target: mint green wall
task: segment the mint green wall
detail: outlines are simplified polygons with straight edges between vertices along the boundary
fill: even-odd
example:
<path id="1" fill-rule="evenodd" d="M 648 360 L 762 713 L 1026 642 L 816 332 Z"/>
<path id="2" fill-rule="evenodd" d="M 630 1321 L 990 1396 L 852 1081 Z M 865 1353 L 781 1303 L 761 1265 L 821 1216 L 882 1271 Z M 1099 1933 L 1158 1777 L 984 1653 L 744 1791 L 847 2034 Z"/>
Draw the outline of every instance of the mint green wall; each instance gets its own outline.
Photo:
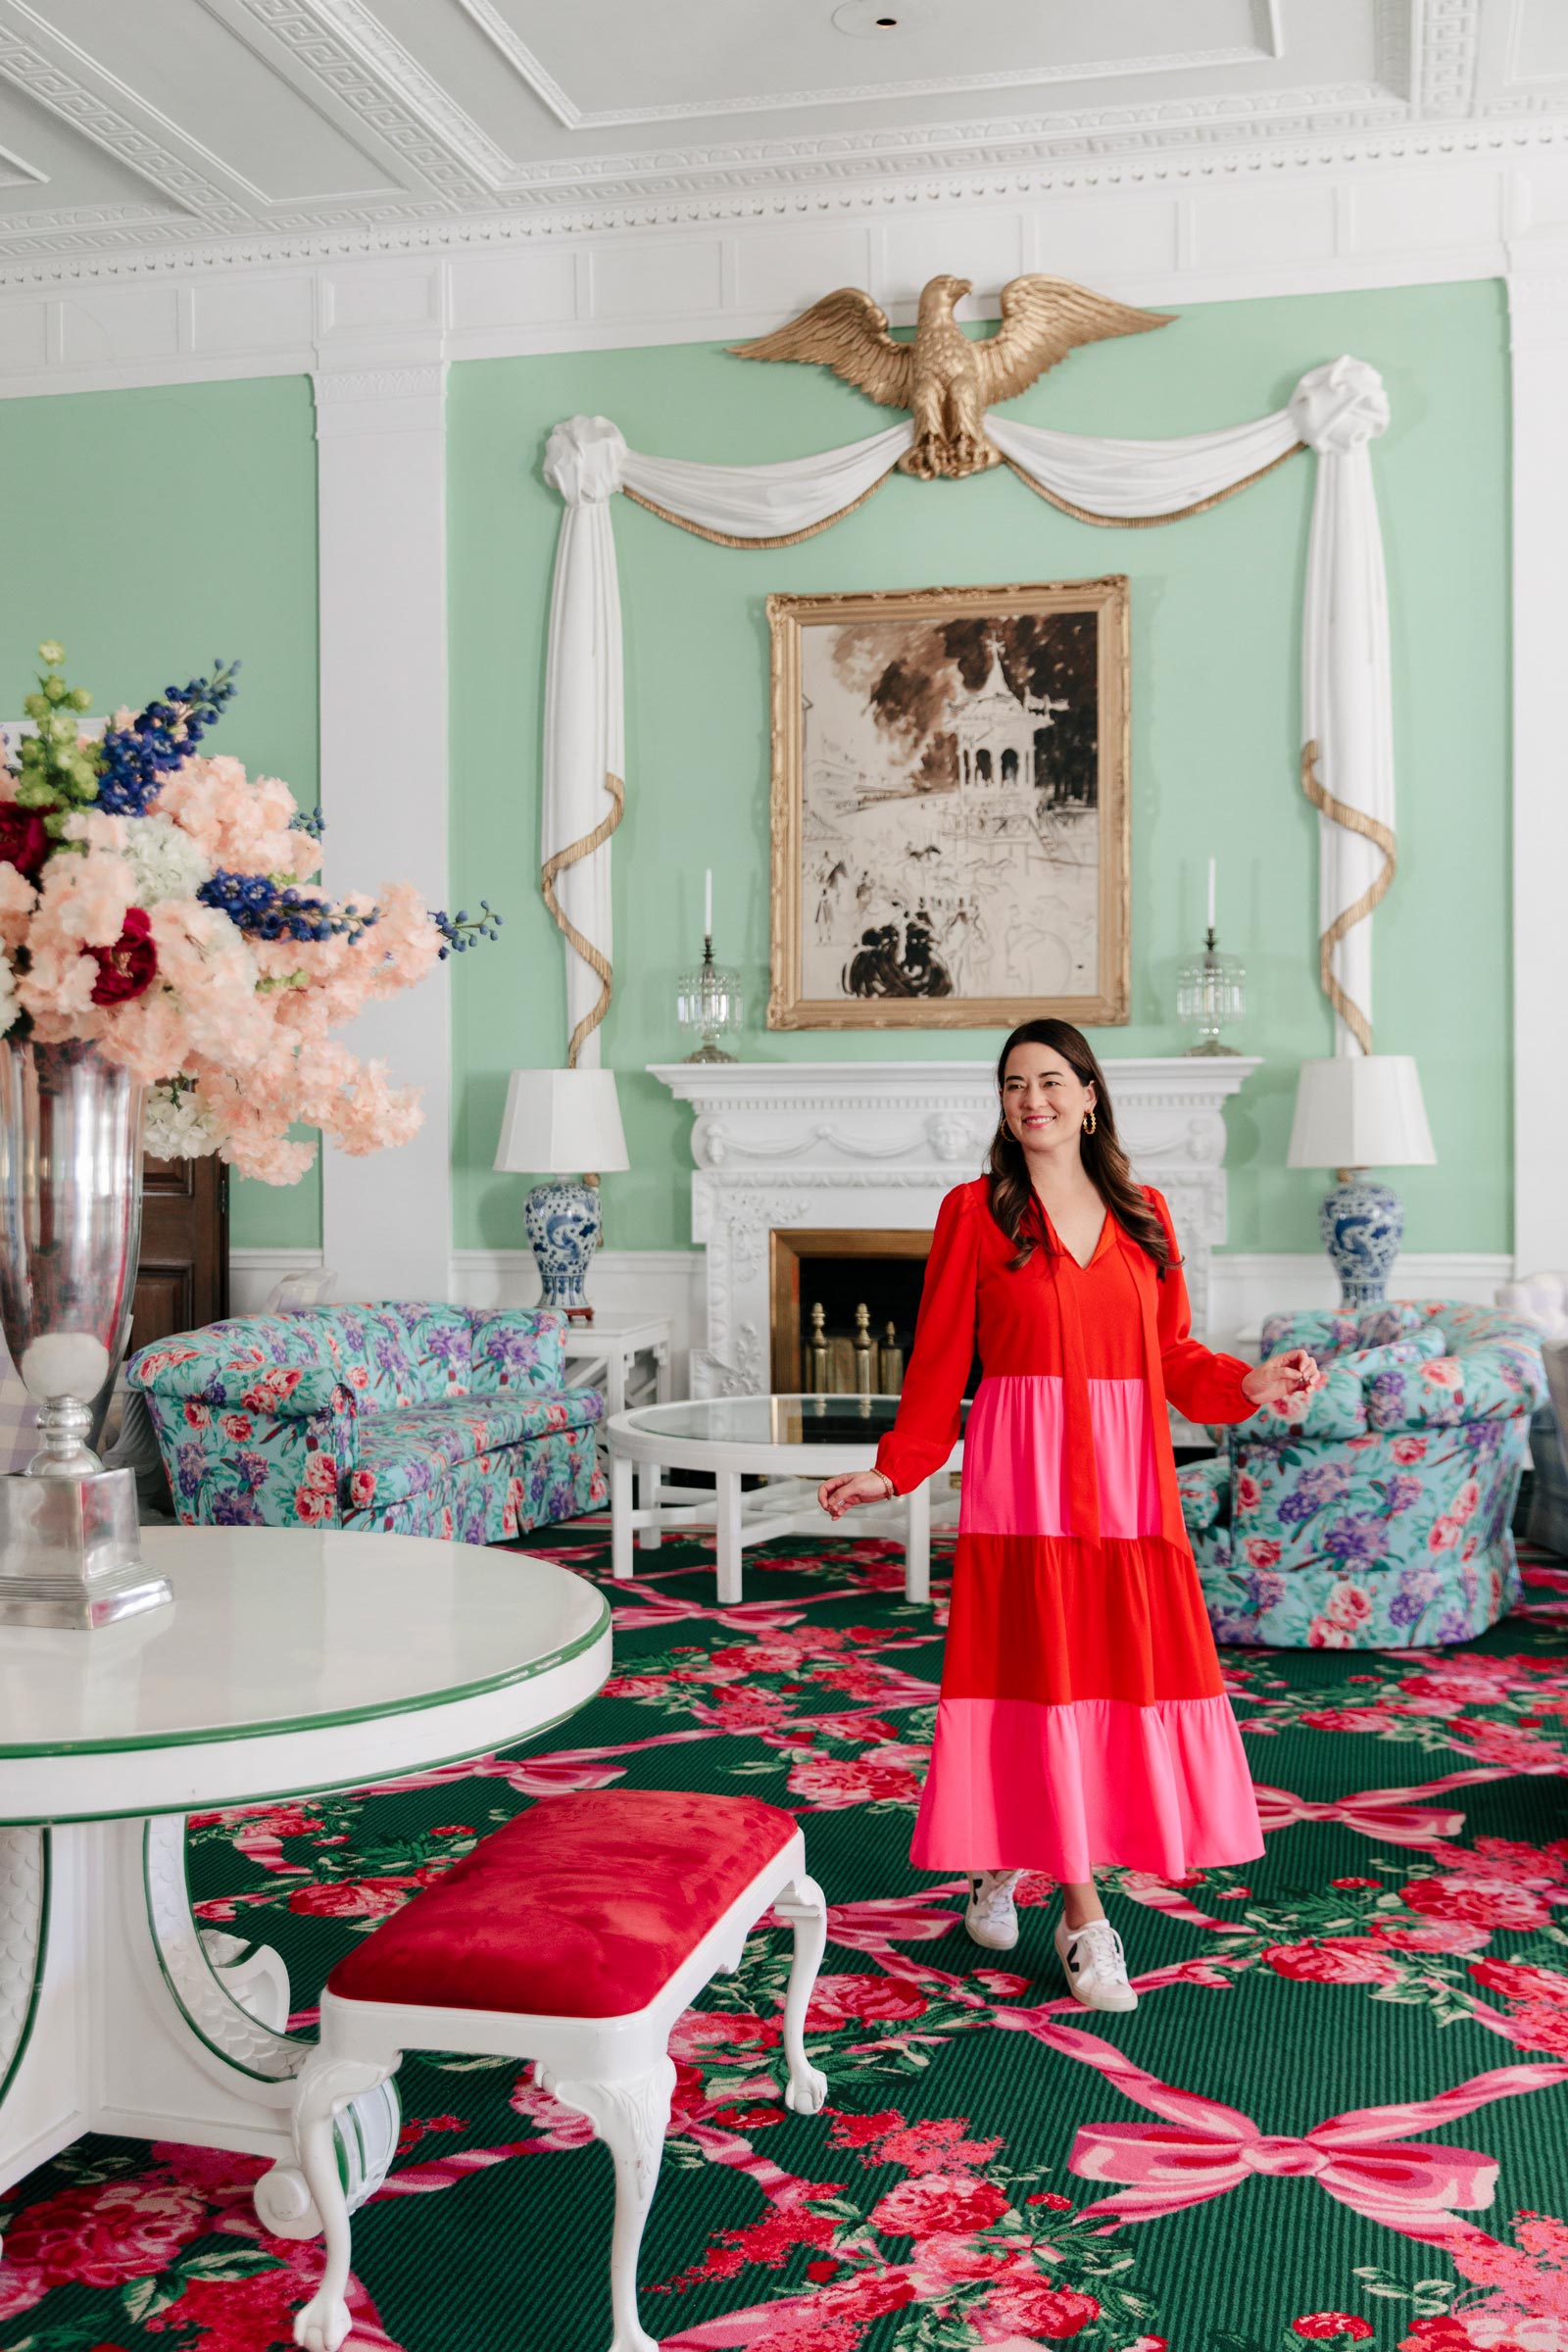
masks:
<path id="1" fill-rule="evenodd" d="M 68 648 L 68 675 L 93 691 L 95 711 L 142 703 L 172 681 L 200 673 L 215 656 L 243 660 L 240 694 L 213 742 L 259 771 L 284 776 L 307 808 L 318 801 L 316 463 L 311 389 L 303 376 L 7 400 L 0 409 L 0 716 L 18 716 L 32 682 L 36 643 L 55 636 Z M 231 1201 L 231 1239 L 236 1246 L 318 1247 L 320 1236 L 319 1182 L 315 1169 L 302 1184 L 286 1190 L 237 1181 Z"/>
<path id="2" fill-rule="evenodd" d="M 988 1055 L 999 1033 L 766 1033 L 767 953 L 767 594 L 1131 574 L 1133 622 L 1133 990 L 1131 1025 L 1096 1035 L 1107 1054 L 1179 1052 L 1186 1041 L 1171 1012 L 1176 962 L 1199 941 L 1206 857 L 1219 857 L 1222 939 L 1250 967 L 1250 1012 L 1239 1044 L 1269 1058 L 1230 1115 L 1233 1247 L 1313 1250 L 1320 1178 L 1282 1169 L 1298 1060 L 1332 1050 L 1332 1022 L 1316 986 L 1316 821 L 1298 785 L 1299 607 L 1313 466 L 1303 456 L 1227 506 L 1165 529 L 1105 531 L 1062 517 L 1005 473 L 927 486 L 896 474 L 859 513 L 804 546 L 772 553 L 718 550 L 620 500 L 614 514 L 625 619 L 628 812 L 613 849 L 616 1000 L 606 1030 L 634 1165 L 606 1183 L 607 1242 L 622 1249 L 688 1245 L 686 1114 L 642 1068 L 680 1055 L 672 983 L 700 943 L 702 868 L 714 867 L 718 953 L 745 968 L 754 1022 L 741 1051 L 767 1059 Z M 1440 1165 L 1401 1176 L 1412 1250 L 1509 1248 L 1507 375 L 1503 289 L 1489 282 L 1195 307 L 1155 336 L 1080 351 L 1008 413 L 1074 431 L 1159 437 L 1244 420 L 1281 404 L 1306 367 L 1350 350 L 1383 371 L 1395 418 L 1375 457 L 1392 597 L 1400 871 L 1375 925 L 1377 1044 L 1419 1055 Z M 887 421 L 853 390 L 814 368 L 746 366 L 707 345 L 464 364 L 452 369 L 449 442 L 454 900 L 492 899 L 509 916 L 501 943 L 455 965 L 456 1234 L 460 1248 L 520 1243 L 523 1183 L 489 1172 L 509 1068 L 559 1061 L 564 1042 L 561 950 L 537 893 L 539 730 L 550 581 L 560 504 L 538 472 L 548 428 L 574 412 L 607 414 L 642 451 L 740 464 L 844 444 Z"/>

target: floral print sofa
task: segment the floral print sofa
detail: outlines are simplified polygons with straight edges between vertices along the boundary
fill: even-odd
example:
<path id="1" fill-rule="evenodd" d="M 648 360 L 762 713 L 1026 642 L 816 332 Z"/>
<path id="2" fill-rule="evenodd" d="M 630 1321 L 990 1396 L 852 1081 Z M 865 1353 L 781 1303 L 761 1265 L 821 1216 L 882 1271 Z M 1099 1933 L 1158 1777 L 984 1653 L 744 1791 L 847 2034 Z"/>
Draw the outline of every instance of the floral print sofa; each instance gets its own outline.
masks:
<path id="1" fill-rule="evenodd" d="M 564 1316 L 552 1311 L 486 1311 L 412 1302 L 333 1306 L 227 1321 L 152 1344 L 130 1359 L 126 1378 L 145 1395 L 181 1524 L 339 1527 L 490 1543 L 597 1506 L 606 1494 L 596 1456 L 596 1428 L 604 1409 L 599 1391 L 565 1386 Z"/>
<path id="2" fill-rule="evenodd" d="M 1184 1512 L 1214 1630 L 1221 1641 L 1268 1646 L 1400 1648 L 1460 1642 L 1483 1632 L 1509 1611 L 1520 1589 L 1510 1527 L 1532 1418 L 1545 1392 L 1538 1334 L 1524 1321 L 1493 1309 L 1440 1300 L 1274 1316 L 1263 1325 L 1263 1353 L 1304 1346 L 1314 1352 L 1328 1377 L 1311 1397 L 1212 1434 L 1224 1450 L 1178 1472 Z"/>

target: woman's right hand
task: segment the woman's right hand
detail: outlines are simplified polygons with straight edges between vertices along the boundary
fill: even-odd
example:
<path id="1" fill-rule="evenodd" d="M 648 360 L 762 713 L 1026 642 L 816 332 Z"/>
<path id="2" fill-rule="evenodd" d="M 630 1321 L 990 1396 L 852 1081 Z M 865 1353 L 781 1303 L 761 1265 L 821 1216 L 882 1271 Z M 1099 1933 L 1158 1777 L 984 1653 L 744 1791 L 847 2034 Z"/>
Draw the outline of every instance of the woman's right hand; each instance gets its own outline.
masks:
<path id="1" fill-rule="evenodd" d="M 836 1521 L 847 1509 L 889 1499 L 894 1491 L 881 1473 L 871 1471 L 842 1474 L 825 1480 L 817 1491 L 818 1505 Z"/>

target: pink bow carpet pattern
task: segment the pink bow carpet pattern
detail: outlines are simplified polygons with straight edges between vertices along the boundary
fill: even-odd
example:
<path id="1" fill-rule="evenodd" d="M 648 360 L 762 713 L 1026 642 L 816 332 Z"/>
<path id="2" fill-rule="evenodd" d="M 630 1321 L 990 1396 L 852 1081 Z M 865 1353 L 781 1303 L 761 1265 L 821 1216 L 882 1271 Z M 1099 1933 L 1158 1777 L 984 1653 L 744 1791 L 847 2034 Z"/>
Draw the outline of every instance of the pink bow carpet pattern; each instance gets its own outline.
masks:
<path id="1" fill-rule="evenodd" d="M 900 1556 L 877 1541 L 781 1544 L 748 1554 L 746 1601 L 714 1606 L 711 1548 L 671 1544 L 614 1588 L 603 1522 L 583 1522 L 529 1542 L 607 1586 L 615 1606 L 616 1672 L 598 1699 L 541 1744 L 378 1787 L 191 1821 L 191 1874 L 201 1918 L 283 1952 L 304 2033 L 332 1963 L 496 1825 L 554 1793 L 621 1784 L 750 1792 L 796 1811 L 831 1906 L 830 1940 L 808 2030 L 831 2092 L 819 2117 L 783 2108 L 779 2025 L 789 1936 L 765 1927 L 677 2029 L 675 2104 L 641 2267 L 644 2322 L 667 2352 L 1013 2352 L 1069 2341 L 1102 2352 L 1274 2352 L 1315 2341 L 1394 2352 L 1568 2352 L 1568 1566 L 1528 1562 L 1524 1610 L 1476 1644 L 1451 1652 L 1229 1652 L 1226 1672 L 1260 1791 L 1267 1858 L 1168 1883 L 1120 1871 L 1105 1886 L 1141 1997 L 1133 2016 L 1089 2016 L 1067 1997 L 1051 1944 L 1054 1890 L 1025 1879 L 1016 1950 L 988 1954 L 963 1934 L 964 1884 L 911 1873 L 906 1848 L 933 1724 L 943 1609 L 905 1603 Z M 605 2352 L 611 2166 L 586 2125 L 509 2062 L 436 2055 L 406 2060 L 399 2162 L 355 2225 L 354 2346 L 395 2352 Z M 263 2232 L 248 2199 L 260 2163 L 187 2147 L 83 2140 L 1 2200 L 0 2352 L 283 2352 L 320 2254 Z"/>

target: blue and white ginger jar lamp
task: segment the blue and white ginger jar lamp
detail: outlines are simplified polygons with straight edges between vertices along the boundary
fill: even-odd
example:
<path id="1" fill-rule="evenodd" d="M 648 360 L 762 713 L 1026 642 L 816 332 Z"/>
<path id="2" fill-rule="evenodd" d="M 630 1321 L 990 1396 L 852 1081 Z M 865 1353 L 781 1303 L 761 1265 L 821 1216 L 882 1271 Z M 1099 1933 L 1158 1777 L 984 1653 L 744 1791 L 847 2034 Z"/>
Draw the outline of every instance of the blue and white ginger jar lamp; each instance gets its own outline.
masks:
<path id="1" fill-rule="evenodd" d="M 512 1074 L 495 1164 L 503 1172 L 549 1172 L 557 1180 L 536 1185 L 527 1196 L 524 1220 L 541 1277 L 541 1305 L 563 1311 L 575 1320 L 592 1322 L 594 1312 L 585 1293 L 588 1265 L 603 1237 L 599 1174 L 623 1171 L 629 1166 L 612 1072 L 600 1069 L 516 1070 Z"/>
<path id="2" fill-rule="evenodd" d="M 1309 1060 L 1301 1065 L 1287 1164 L 1292 1167 L 1331 1167 L 1339 1179 L 1320 1206 L 1319 1223 L 1326 1251 L 1341 1281 L 1341 1306 L 1348 1308 L 1382 1301 L 1402 1237 L 1405 1211 L 1393 1188 L 1368 1179 L 1368 1168 L 1436 1164 L 1415 1060 L 1403 1054 L 1345 1054 L 1333 1058 Z"/>

